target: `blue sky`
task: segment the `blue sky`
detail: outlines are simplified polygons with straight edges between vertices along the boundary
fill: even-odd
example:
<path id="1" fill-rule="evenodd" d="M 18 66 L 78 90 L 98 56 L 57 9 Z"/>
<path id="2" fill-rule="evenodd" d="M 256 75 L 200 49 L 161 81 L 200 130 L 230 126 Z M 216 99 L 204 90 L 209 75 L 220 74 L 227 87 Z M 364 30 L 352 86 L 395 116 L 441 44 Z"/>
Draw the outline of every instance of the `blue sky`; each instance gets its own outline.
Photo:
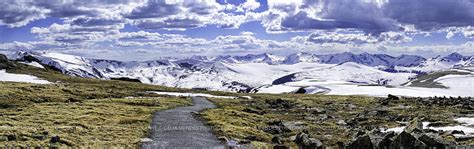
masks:
<path id="1" fill-rule="evenodd" d="M 22 51 L 43 51 L 75 54 L 88 57 L 127 60 L 142 60 L 165 56 L 211 55 L 230 54 L 266 53 L 285 54 L 296 52 L 330 53 L 353 52 L 385 53 L 393 55 L 406 54 L 415 54 L 428 57 L 456 52 L 468 55 L 474 55 L 474 0 L 459 0 L 455 1 L 437 0 L 416 1 L 408 0 L 296 0 L 292 1 L 280 0 L 149 0 L 105 1 L 84 0 L 80 1 L 49 0 L 43 1 L 27 0 L 23 1 L 5 0 L 0 3 L 5 8 L 0 8 L 0 53 L 7 53 Z"/>

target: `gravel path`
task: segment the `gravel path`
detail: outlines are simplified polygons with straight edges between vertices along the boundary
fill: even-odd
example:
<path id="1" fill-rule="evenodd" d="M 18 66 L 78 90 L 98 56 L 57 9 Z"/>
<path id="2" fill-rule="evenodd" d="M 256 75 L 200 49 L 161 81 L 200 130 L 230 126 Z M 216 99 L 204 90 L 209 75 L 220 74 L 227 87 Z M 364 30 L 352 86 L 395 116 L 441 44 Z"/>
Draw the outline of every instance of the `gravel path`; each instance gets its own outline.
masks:
<path id="1" fill-rule="evenodd" d="M 220 148 L 224 148 L 224 145 L 219 142 L 216 136 L 213 135 L 208 127 L 204 125 L 204 123 L 194 117 L 191 112 L 198 112 L 204 109 L 209 108 L 215 108 L 215 105 L 211 102 L 202 97 L 192 97 L 193 102 L 193 106 L 184 107 L 180 107 L 173 109 L 163 111 L 159 111 L 155 112 L 153 118 L 152 123 L 151 138 L 153 141 L 141 144 L 141 147 L 146 149 L 150 148 Z"/>

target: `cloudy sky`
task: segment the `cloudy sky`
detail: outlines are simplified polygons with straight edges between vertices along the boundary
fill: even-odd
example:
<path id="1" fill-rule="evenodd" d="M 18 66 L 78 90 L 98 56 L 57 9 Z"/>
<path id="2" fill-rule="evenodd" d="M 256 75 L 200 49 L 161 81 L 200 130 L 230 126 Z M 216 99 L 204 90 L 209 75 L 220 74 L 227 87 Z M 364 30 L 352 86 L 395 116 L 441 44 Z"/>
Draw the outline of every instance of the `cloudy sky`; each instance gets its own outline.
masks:
<path id="1" fill-rule="evenodd" d="M 142 60 L 165 56 L 176 56 L 263 53 L 285 54 L 303 51 L 306 52 L 323 53 L 355 52 L 384 53 L 393 55 L 406 54 L 416 54 L 428 57 L 455 52 L 470 55 L 474 55 L 474 0 L 0 0 L 0 52 L 5 53 L 17 51 L 51 51 L 74 54 L 88 57 L 127 60 Z"/>

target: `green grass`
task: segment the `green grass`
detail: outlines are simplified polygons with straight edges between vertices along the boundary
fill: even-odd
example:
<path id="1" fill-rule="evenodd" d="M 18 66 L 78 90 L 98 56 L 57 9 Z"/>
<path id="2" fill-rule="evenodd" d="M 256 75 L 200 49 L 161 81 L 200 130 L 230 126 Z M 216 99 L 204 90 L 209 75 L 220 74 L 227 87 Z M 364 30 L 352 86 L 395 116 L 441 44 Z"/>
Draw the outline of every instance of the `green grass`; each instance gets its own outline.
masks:
<path id="1" fill-rule="evenodd" d="M 58 145 L 85 146 L 99 145 L 114 146 L 137 146 L 140 139 L 148 136 L 152 113 L 157 110 L 162 110 L 191 104 L 191 100 L 186 98 L 155 97 L 153 98 L 142 98 L 138 99 L 134 98 L 128 99 L 121 98 L 103 99 L 96 99 L 73 103 L 55 102 L 36 103 L 15 108 L 0 109 L 1 116 L 0 121 L 0 136 L 13 136 L 17 139 L 8 141 L 0 141 L 0 146 L 9 145 L 16 145 L 23 146 L 27 145 L 36 146 L 50 146 L 51 137 L 58 136 L 66 142 L 54 144 Z"/>

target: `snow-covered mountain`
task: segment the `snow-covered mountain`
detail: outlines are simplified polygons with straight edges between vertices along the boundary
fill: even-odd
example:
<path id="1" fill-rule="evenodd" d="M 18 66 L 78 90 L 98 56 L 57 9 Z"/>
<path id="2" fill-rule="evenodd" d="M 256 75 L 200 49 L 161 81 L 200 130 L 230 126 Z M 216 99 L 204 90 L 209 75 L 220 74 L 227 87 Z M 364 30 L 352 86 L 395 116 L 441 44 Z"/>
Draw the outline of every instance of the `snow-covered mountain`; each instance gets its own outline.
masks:
<path id="1" fill-rule="evenodd" d="M 414 72 L 428 72 L 474 65 L 473 57 L 464 56 L 454 53 L 445 57 L 439 57 L 428 59 L 414 55 L 401 55 L 397 57 L 383 54 L 371 54 L 365 53 L 359 54 L 347 53 L 320 55 L 309 53 L 297 53 L 286 56 L 279 56 L 268 54 L 250 54 L 242 56 L 235 56 L 225 55 L 212 57 L 204 56 L 194 56 L 183 58 L 160 58 L 156 60 L 137 62 L 138 61 L 125 62 L 113 60 L 91 59 L 78 56 L 56 53 L 18 52 L 16 56 L 16 60 L 29 62 L 35 61 L 45 66 L 56 69 L 67 75 L 90 78 L 108 79 L 121 78 L 137 79 L 144 83 L 186 88 L 203 88 L 214 90 L 241 92 L 257 91 L 263 87 L 305 80 L 322 81 L 339 81 L 371 85 L 400 85 L 417 76 Z"/>

